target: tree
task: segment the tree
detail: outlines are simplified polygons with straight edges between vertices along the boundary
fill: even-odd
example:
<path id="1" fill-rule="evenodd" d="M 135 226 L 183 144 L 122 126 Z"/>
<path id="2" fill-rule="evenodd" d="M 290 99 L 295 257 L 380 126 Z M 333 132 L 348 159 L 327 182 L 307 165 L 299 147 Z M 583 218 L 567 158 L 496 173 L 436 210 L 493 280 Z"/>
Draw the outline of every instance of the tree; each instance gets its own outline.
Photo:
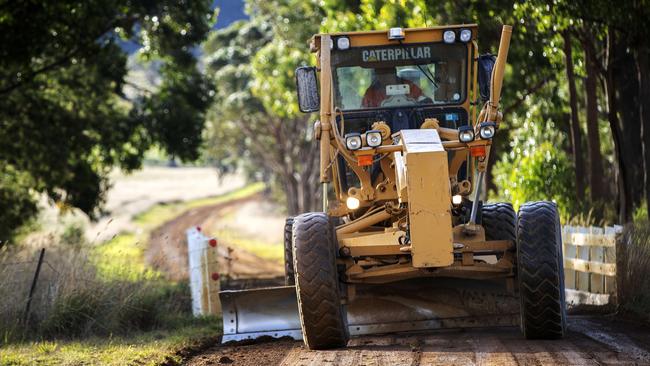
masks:
<path id="1" fill-rule="evenodd" d="M 131 171 L 140 165 L 144 151 L 154 143 L 183 159 L 196 158 L 204 119 L 202 114 L 209 97 L 205 78 L 197 72 L 192 46 L 203 39 L 211 27 L 214 17 L 210 1 L 195 1 L 188 3 L 169 1 L 152 2 L 143 0 L 43 1 L 28 0 L 4 5 L 0 10 L 0 164 L 3 170 L 16 173 L 0 177 L 0 187 L 14 186 L 16 181 L 12 176 L 20 177 L 22 199 L 25 209 L 11 219 L 2 218 L 1 226 L 9 227 L 12 231 L 34 214 L 33 206 L 38 192 L 63 205 L 76 207 L 93 216 L 101 205 L 104 193 L 109 184 L 107 175 L 114 166 Z M 144 60 L 158 60 L 162 65 L 163 85 L 157 90 L 147 92 L 136 99 L 128 99 L 124 93 L 127 53 L 128 48 L 136 48 Z M 2 200 L 0 209 L 7 212 L 15 211 L 10 201 Z M 171 113 L 168 118 L 163 118 L 165 107 Z M 4 233 L 0 240 L 6 241 L 10 234 Z"/>
<path id="2" fill-rule="evenodd" d="M 573 62 L 572 41 L 571 33 L 567 30 L 563 31 L 564 48 L 567 80 L 569 92 L 569 103 L 571 111 L 571 140 L 572 154 L 575 171 L 575 176 L 576 198 L 579 204 L 584 202 L 585 186 L 585 164 L 582 152 L 582 133 L 580 125 L 577 98 L 578 100 Z"/>
<path id="3" fill-rule="evenodd" d="M 598 101 L 597 97 L 598 89 L 598 80 L 599 73 L 594 46 L 594 39 L 590 29 L 585 29 L 581 36 L 584 52 L 586 75 L 584 86 L 586 97 L 586 118 L 588 142 L 587 146 L 589 155 L 589 184 L 591 203 L 595 204 L 606 200 L 607 194 L 604 179 L 603 158 L 601 152 L 598 117 Z"/>
<path id="4" fill-rule="evenodd" d="M 317 30 L 303 17 L 309 5 L 299 1 L 272 1 L 261 3 L 248 2 L 248 11 L 251 17 L 250 21 L 241 21 L 213 34 L 204 46 L 208 68 L 215 76 L 217 91 L 210 115 L 208 130 L 208 156 L 224 171 L 231 171 L 241 164 L 252 174 L 258 174 L 256 178 L 270 181 L 282 199 L 286 200 L 288 214 L 293 215 L 304 212 L 320 210 L 320 185 L 318 181 L 318 151 L 312 137 L 313 131 L 309 115 L 301 114 L 298 110 L 295 91 L 294 71 L 297 66 L 308 63 L 308 32 Z"/>

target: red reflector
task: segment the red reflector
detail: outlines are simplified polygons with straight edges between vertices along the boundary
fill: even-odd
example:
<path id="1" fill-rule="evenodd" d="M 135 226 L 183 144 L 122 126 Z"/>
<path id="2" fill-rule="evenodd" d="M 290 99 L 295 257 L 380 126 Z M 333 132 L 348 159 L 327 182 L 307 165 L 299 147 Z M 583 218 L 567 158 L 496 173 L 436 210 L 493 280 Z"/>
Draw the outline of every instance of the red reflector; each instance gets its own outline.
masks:
<path id="1" fill-rule="evenodd" d="M 213 247 L 216 247 L 217 245 L 217 240 L 213 238 L 214 239 L 210 239 L 209 241 L 209 245 Z"/>
<path id="2" fill-rule="evenodd" d="M 373 155 L 361 155 L 357 157 L 358 161 L 358 166 L 367 166 L 372 164 L 373 160 Z"/>
<path id="3" fill-rule="evenodd" d="M 219 278 L 219 274 L 215 272 L 216 273 L 212 273 L 211 276 L 212 280 L 217 281 Z"/>
<path id="4" fill-rule="evenodd" d="M 474 147 L 470 147 L 470 152 L 472 157 L 485 157 L 486 155 L 486 151 L 485 146 L 472 146 Z"/>

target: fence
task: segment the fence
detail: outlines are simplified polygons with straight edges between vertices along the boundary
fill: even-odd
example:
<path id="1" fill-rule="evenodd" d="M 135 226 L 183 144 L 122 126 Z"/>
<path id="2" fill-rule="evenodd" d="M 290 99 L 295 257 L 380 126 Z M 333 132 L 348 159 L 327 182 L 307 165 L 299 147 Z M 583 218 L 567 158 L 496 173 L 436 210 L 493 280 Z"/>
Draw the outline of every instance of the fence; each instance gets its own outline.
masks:
<path id="1" fill-rule="evenodd" d="M 617 226 L 601 228 L 595 227 L 586 227 L 564 226 L 562 231 L 566 296 L 567 305 L 604 305 L 616 303 L 616 235 L 622 231 L 622 226 Z"/>

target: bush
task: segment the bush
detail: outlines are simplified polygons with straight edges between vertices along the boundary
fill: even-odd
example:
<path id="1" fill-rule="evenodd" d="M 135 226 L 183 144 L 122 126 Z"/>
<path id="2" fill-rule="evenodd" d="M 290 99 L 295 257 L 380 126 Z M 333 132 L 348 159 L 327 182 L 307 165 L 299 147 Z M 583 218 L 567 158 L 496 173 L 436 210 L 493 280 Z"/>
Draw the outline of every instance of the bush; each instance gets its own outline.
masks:
<path id="1" fill-rule="evenodd" d="M 647 322 L 650 322 L 650 275 L 650 230 L 650 222 L 637 223 L 626 227 L 622 236 L 618 242 L 617 253 L 617 281 L 620 310 L 623 312 L 629 313 Z"/>
<path id="2" fill-rule="evenodd" d="M 563 218 L 571 216 L 576 210 L 574 197 L 575 193 L 573 177 L 574 172 L 571 161 L 565 152 L 556 148 L 550 142 L 544 142 L 528 154 L 519 159 L 512 161 L 499 161 L 495 167 L 495 177 L 499 192 L 499 199 L 510 202 L 514 205 L 515 209 L 527 201 L 550 200 L 557 203 Z"/>
<path id="3" fill-rule="evenodd" d="M 0 247 L 12 239 L 17 230 L 36 216 L 37 212 L 37 205 L 35 195 L 30 189 L 31 181 L 31 177 L 27 174 L 16 171 L 12 167 L 0 163 L 0 170 L 3 172 L 0 175 Z"/>

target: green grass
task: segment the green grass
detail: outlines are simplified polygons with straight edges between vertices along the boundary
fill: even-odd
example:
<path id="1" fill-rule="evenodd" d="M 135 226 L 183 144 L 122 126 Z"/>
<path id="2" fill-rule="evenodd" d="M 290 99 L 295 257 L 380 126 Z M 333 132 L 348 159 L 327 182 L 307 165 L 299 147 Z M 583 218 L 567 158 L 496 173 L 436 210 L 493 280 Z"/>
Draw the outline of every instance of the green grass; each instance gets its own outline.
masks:
<path id="1" fill-rule="evenodd" d="M 143 333 L 129 337 L 94 338 L 81 340 L 65 341 L 44 341 L 6 345 L 0 348 L 0 365 L 88 365 L 156 365 L 170 359 L 178 363 L 183 360 L 175 353 L 180 349 L 193 345 L 203 338 L 214 336 L 221 332 L 220 319 L 200 319 L 192 321 L 190 325 L 172 330 L 159 330 Z"/>
<path id="2" fill-rule="evenodd" d="M 93 262 L 100 278 L 107 281 L 114 280 L 119 280 L 136 281 L 144 279 L 153 279 L 161 277 L 161 273 L 146 266 L 144 259 L 144 246 L 146 242 L 146 237 L 138 236 L 131 234 L 120 234 L 109 241 L 94 248 L 92 255 Z"/>

